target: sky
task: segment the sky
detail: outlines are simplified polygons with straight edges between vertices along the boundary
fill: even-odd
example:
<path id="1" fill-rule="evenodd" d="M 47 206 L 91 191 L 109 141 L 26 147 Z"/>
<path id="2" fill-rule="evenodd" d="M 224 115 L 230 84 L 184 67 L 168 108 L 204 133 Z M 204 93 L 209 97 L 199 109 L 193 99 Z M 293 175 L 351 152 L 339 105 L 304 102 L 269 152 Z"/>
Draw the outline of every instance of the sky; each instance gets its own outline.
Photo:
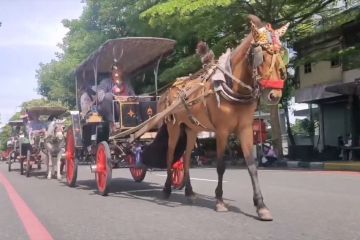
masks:
<path id="1" fill-rule="evenodd" d="M 55 52 L 61 51 L 57 46 L 62 40 L 68 30 L 64 28 L 61 22 L 64 19 L 75 19 L 79 18 L 82 12 L 84 5 L 80 0 L 0 0 L 0 22 L 2 22 L 0 29 L 0 127 L 8 121 L 10 117 L 20 110 L 18 106 L 24 102 L 32 99 L 41 98 L 36 92 L 37 87 L 36 70 L 39 69 L 39 63 L 47 63 L 55 58 Z"/>

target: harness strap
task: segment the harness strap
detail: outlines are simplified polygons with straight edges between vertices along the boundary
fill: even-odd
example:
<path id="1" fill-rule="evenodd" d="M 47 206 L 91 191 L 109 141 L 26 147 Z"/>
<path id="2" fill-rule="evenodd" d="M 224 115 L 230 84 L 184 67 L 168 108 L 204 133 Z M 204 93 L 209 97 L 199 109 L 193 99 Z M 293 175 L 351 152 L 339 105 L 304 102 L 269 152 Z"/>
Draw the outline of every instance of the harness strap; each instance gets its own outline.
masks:
<path id="1" fill-rule="evenodd" d="M 272 55 L 271 65 L 269 69 L 266 74 L 265 73 L 266 78 L 270 78 L 273 71 L 275 65 L 276 59 L 278 55 L 279 54 L 275 53 Z"/>
<path id="2" fill-rule="evenodd" d="M 246 84 L 242 81 L 234 76 L 234 75 L 230 73 L 226 70 L 217 64 L 216 67 L 220 70 L 226 75 L 231 78 L 231 79 L 239 84 L 243 87 L 249 90 L 249 91 L 253 92 L 253 88 L 247 84 Z"/>

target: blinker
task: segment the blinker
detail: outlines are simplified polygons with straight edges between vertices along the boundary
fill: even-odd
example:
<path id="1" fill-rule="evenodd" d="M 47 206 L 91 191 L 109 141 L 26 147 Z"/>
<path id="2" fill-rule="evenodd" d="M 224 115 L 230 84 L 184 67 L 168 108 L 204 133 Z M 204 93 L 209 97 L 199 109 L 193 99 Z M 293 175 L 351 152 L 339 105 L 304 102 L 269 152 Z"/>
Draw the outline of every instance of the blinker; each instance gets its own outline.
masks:
<path id="1" fill-rule="evenodd" d="M 262 47 L 260 46 L 258 46 L 253 48 L 253 67 L 257 68 L 258 67 L 263 63 L 263 54 Z"/>

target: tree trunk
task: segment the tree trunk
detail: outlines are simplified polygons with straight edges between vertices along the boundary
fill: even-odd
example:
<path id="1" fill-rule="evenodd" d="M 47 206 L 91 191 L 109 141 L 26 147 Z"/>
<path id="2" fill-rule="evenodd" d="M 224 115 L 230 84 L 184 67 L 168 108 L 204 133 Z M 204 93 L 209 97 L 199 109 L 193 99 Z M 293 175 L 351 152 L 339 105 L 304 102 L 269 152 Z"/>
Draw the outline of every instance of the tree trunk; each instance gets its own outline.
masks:
<path id="1" fill-rule="evenodd" d="M 280 123 L 279 118 L 278 105 L 274 105 L 270 106 L 270 117 L 271 121 L 272 137 L 274 149 L 275 149 L 280 159 L 283 157 L 282 145 L 282 141 Z"/>
<path id="2" fill-rule="evenodd" d="M 290 122 L 289 117 L 289 115 L 288 104 L 283 104 L 285 113 L 286 122 L 287 132 L 290 143 L 291 146 L 295 146 L 296 145 L 294 137 L 292 131 Z"/>
<path id="3" fill-rule="evenodd" d="M 313 150 L 315 147 L 314 140 L 315 130 L 314 128 L 315 124 L 314 126 L 313 111 L 312 105 L 310 102 L 309 107 L 309 114 L 311 126 L 309 134 L 310 136 L 311 143 Z"/>

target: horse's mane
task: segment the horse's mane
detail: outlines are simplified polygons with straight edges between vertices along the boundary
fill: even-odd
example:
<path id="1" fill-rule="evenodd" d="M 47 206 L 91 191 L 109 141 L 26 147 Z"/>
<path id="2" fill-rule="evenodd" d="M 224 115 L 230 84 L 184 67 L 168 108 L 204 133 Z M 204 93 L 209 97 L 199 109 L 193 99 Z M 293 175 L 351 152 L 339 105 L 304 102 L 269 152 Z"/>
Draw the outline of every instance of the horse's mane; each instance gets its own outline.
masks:
<path id="1" fill-rule="evenodd" d="M 53 120 L 48 124 L 47 133 L 50 137 L 51 136 L 54 134 L 55 126 L 55 122 L 56 124 L 55 120 Z"/>
<path id="2" fill-rule="evenodd" d="M 246 36 L 238 47 L 233 51 L 232 52 L 232 57 L 236 56 L 236 58 L 242 59 L 246 57 L 248 50 L 251 44 L 251 42 L 253 38 L 251 33 Z"/>
<path id="3" fill-rule="evenodd" d="M 232 52 L 232 57 L 236 56 L 237 59 L 242 59 L 246 57 L 248 50 L 250 47 L 252 39 L 253 41 L 252 33 L 249 33 L 242 41 L 240 45 Z M 253 15 L 249 15 L 248 18 L 250 21 L 254 23 L 256 27 L 260 27 L 259 28 L 264 26 L 264 24 L 257 16 Z"/>

